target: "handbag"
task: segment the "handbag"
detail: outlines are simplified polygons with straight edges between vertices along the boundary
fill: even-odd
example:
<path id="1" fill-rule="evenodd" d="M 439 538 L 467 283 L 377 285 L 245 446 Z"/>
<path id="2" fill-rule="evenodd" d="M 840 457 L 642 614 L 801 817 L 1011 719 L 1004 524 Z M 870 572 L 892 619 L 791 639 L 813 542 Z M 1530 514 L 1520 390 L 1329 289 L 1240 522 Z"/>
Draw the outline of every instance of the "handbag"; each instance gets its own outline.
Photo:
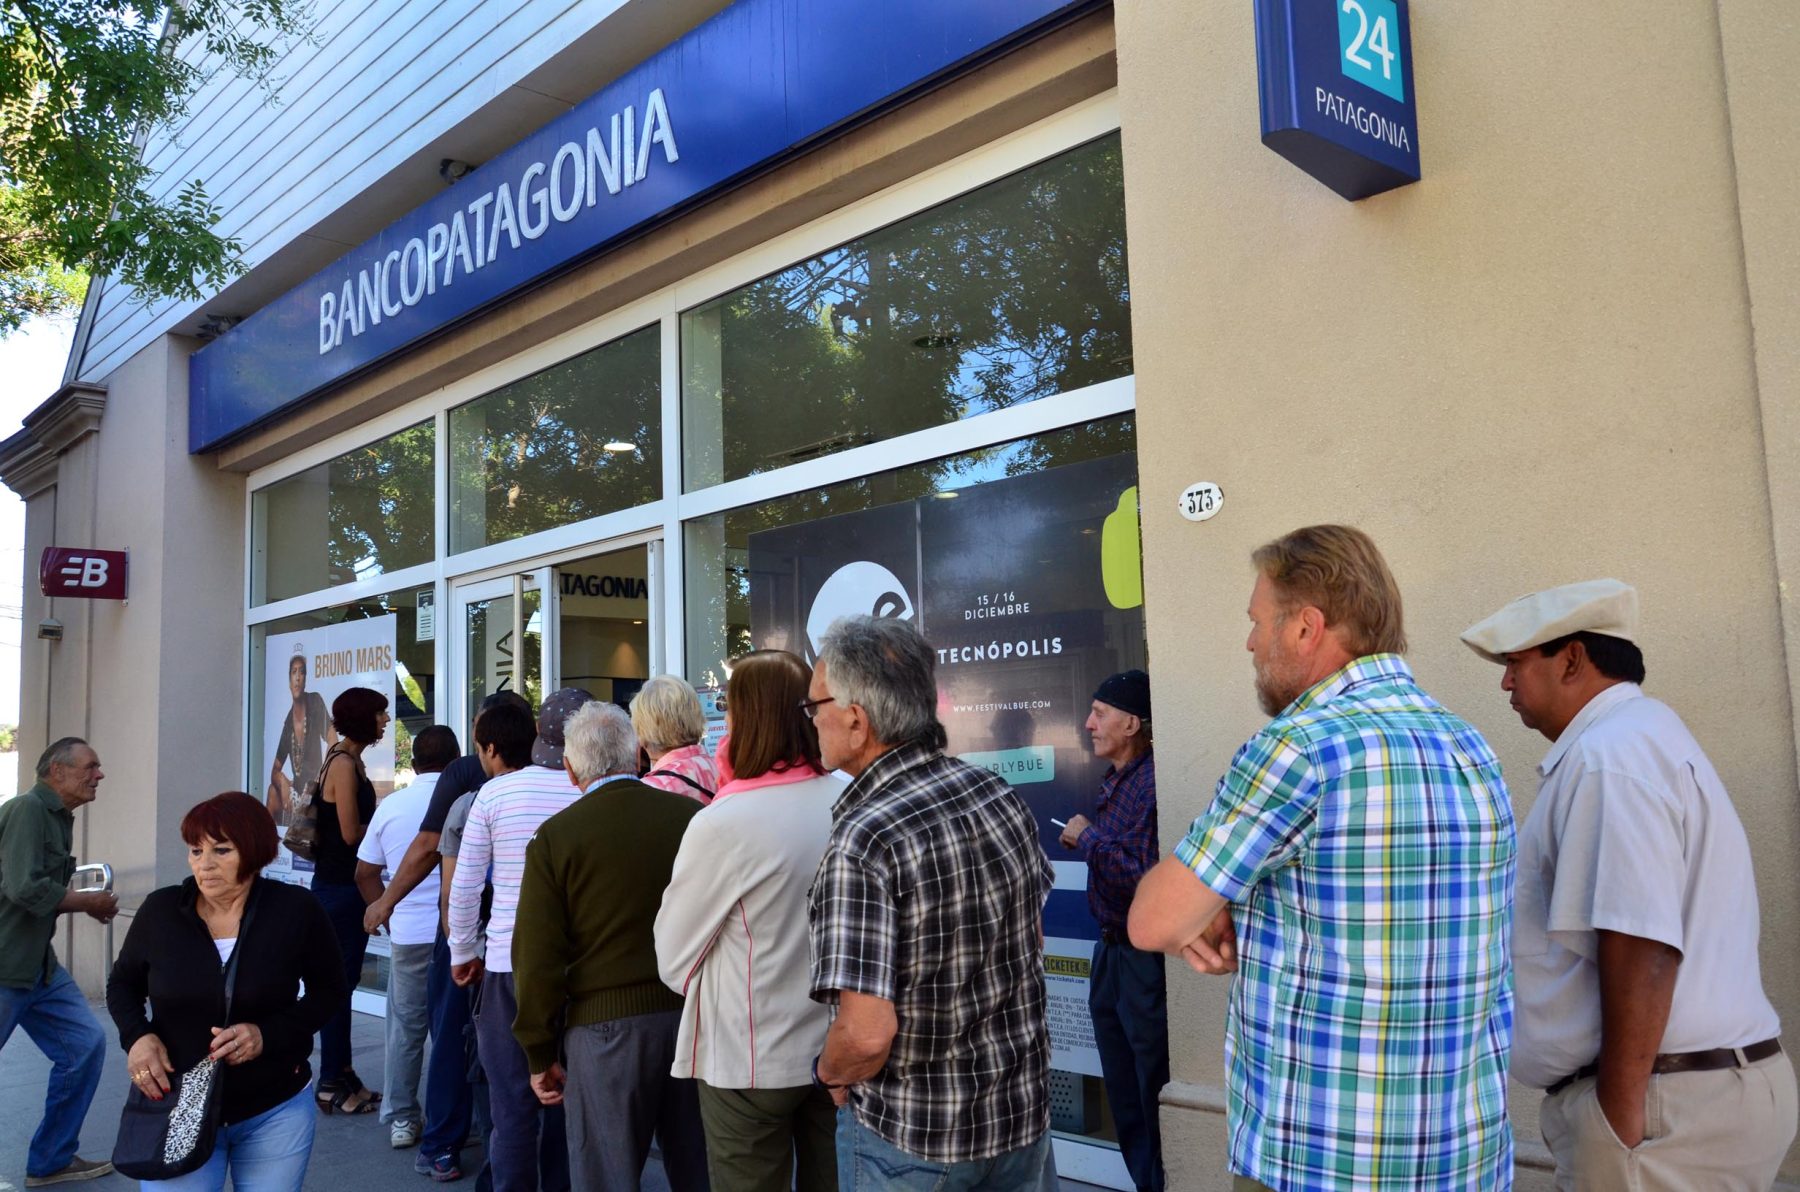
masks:
<path id="1" fill-rule="evenodd" d="M 173 1076 L 170 1089 L 159 1101 L 150 1098 L 133 1082 L 122 1112 L 112 1160 L 114 1169 L 127 1177 L 147 1181 L 167 1180 L 193 1172 L 206 1164 L 215 1149 L 222 1113 L 220 1098 L 224 1065 L 205 1057 L 186 1071 Z M 255 906 L 252 900 L 240 923 L 238 941 L 225 968 L 225 1025 L 229 1025 L 238 962 Z"/>
<path id="2" fill-rule="evenodd" d="M 334 751 L 328 754 L 318 776 L 310 786 L 305 806 L 295 814 L 283 837 L 282 843 L 294 857 L 310 862 L 316 862 L 318 842 L 318 809 L 323 805 L 322 794 L 324 775 L 334 757 L 345 756 Z"/>

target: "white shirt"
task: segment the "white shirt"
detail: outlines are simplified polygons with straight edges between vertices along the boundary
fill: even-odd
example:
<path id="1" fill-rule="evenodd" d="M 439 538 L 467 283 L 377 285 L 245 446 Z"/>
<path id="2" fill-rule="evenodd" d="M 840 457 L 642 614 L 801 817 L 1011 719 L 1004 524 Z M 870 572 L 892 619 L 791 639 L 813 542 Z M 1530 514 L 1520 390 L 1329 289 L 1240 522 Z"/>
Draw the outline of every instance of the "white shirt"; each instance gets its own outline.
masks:
<path id="1" fill-rule="evenodd" d="M 1542 1089 L 1598 1059 L 1601 1035 L 1596 932 L 1606 930 L 1663 942 L 1683 952 L 1660 1054 L 1743 1046 L 1777 1036 L 1780 1022 L 1762 988 L 1758 956 L 1759 912 L 1748 840 L 1724 786 L 1700 747 L 1673 711 L 1632 684 L 1621 682 L 1592 699 L 1565 729 L 1539 767 L 1544 782 L 1520 834 L 1513 948 L 1517 1017 L 1511 1072 L 1522 1083 Z"/>
<path id="2" fill-rule="evenodd" d="M 410 845 L 416 836 L 440 775 L 436 773 L 419 774 L 411 785 L 392 792 L 379 803 L 357 852 L 357 859 L 384 868 L 384 882 L 398 869 Z M 439 872 L 435 864 L 428 876 L 396 906 L 387 926 L 392 940 L 397 945 L 434 944 L 438 926 Z"/>
<path id="3" fill-rule="evenodd" d="M 830 1010 L 810 997 L 808 893 L 831 834 L 831 807 L 846 785 L 841 778 L 826 775 L 731 792 L 730 784 L 688 823 L 654 928 L 661 979 L 685 997 L 672 1074 L 725 1089 L 792 1088 L 811 1084 L 811 1062 L 823 1046 Z"/>

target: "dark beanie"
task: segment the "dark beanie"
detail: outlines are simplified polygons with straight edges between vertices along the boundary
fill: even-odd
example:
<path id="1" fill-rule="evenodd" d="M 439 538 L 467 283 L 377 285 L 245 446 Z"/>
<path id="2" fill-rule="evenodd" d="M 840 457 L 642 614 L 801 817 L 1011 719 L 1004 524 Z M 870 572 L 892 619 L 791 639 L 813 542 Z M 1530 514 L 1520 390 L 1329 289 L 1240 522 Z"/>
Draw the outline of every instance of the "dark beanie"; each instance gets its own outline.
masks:
<path id="1" fill-rule="evenodd" d="M 1113 675 L 1103 681 L 1095 691 L 1093 698 L 1146 721 L 1151 720 L 1151 705 L 1149 676 L 1142 669 L 1134 669 Z"/>

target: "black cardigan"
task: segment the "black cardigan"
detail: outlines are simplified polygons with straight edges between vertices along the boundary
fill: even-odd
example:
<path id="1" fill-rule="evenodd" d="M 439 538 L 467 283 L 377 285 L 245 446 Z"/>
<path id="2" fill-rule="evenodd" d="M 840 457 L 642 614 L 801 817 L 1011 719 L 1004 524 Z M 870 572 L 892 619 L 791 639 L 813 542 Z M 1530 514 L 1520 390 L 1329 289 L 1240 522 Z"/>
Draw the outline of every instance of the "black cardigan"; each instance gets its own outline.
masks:
<path id="1" fill-rule="evenodd" d="M 263 1054 L 240 1066 L 223 1066 L 222 1105 L 225 1124 L 239 1122 L 268 1111 L 300 1092 L 311 1078 L 312 1037 L 347 999 L 341 956 L 333 929 L 320 903 L 310 891 L 258 877 L 245 904 L 248 929 L 241 934 L 232 1020 L 258 1025 L 263 1035 Z M 177 1072 L 186 1071 L 208 1054 L 214 1026 L 224 1025 L 224 971 L 209 931 L 196 910 L 197 885 L 192 879 L 151 892 L 136 914 L 107 984 L 107 1005 L 126 1051 L 143 1035 L 154 1033 L 161 1039 Z"/>

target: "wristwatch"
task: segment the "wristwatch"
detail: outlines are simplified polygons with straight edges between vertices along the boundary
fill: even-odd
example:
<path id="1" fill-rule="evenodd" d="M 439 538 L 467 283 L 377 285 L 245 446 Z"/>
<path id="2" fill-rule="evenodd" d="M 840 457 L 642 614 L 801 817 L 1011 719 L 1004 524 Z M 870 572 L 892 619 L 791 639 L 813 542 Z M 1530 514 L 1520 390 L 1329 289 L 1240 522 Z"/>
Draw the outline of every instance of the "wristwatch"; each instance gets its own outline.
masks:
<path id="1" fill-rule="evenodd" d="M 819 1065 L 822 1055 L 816 1055 L 812 1063 L 811 1073 L 813 1086 L 828 1090 L 836 1090 L 851 1087 L 846 1084 L 834 1084 L 826 1082 L 819 1076 Z"/>

